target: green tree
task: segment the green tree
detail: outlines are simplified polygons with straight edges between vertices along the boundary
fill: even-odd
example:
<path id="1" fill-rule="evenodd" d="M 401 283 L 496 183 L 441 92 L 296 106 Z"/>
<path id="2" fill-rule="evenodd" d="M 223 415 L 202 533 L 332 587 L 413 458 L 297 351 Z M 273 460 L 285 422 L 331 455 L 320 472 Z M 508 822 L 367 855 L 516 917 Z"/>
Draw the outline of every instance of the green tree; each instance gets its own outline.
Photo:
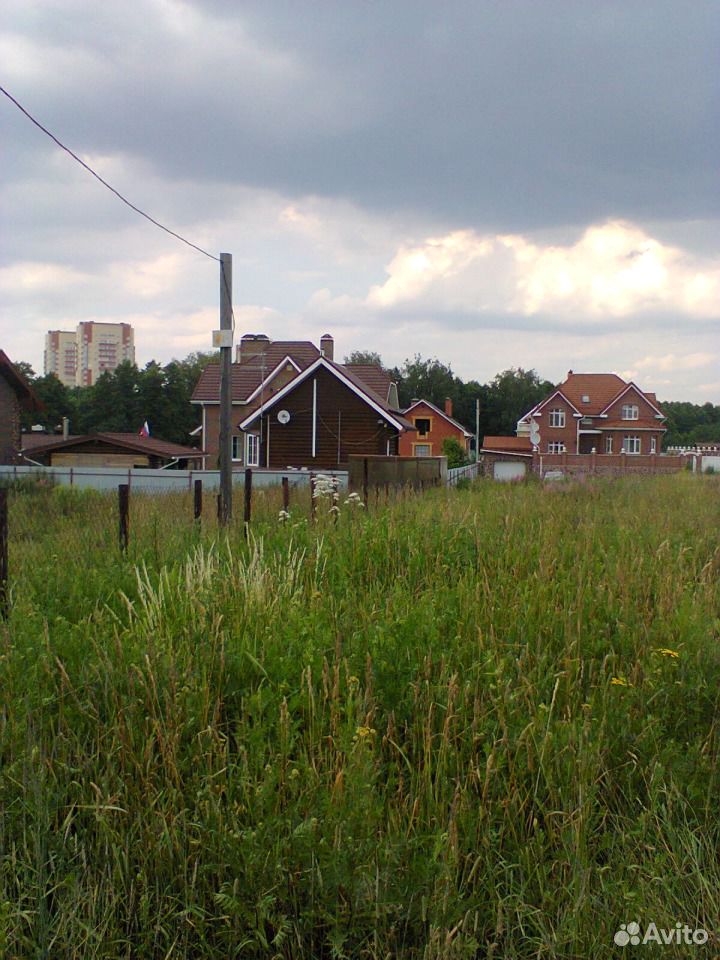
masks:
<path id="1" fill-rule="evenodd" d="M 68 417 L 72 422 L 75 410 L 72 393 L 59 379 L 54 373 L 50 373 L 35 379 L 32 384 L 33 391 L 42 404 L 44 409 L 40 411 L 23 414 L 23 427 L 27 429 L 33 424 L 40 424 L 51 433 L 61 427 L 63 417 Z"/>
<path id="2" fill-rule="evenodd" d="M 358 350 L 350 352 L 350 355 L 345 357 L 343 363 L 346 364 L 359 364 L 376 365 L 385 369 L 382 359 L 379 353 L 372 351 L 365 351 Z"/>
<path id="3" fill-rule="evenodd" d="M 547 397 L 555 387 L 550 381 L 541 379 L 535 370 L 527 371 L 521 368 L 512 368 L 497 375 L 489 385 L 487 390 L 485 415 L 483 419 L 486 433 L 490 435 L 515 435 L 517 421 L 536 404 Z"/>

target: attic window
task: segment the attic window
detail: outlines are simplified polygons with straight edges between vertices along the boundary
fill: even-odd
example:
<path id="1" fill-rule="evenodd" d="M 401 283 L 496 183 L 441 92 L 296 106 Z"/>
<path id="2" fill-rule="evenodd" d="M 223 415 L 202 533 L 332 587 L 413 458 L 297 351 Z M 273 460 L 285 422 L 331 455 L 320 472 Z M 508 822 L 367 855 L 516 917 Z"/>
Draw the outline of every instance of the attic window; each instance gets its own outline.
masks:
<path id="1" fill-rule="evenodd" d="M 414 421 L 418 436 L 423 437 L 429 435 L 431 428 L 431 422 L 429 418 L 415 418 Z"/>
<path id="2" fill-rule="evenodd" d="M 582 398 L 582 402 L 585 403 L 590 403 L 590 396 L 588 395 L 583 395 Z"/>

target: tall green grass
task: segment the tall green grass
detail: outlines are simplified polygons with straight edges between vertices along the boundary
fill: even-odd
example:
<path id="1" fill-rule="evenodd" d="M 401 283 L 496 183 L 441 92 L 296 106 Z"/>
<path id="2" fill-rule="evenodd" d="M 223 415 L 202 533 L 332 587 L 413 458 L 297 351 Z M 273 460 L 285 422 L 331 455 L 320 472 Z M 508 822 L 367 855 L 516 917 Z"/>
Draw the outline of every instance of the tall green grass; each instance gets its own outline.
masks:
<path id="1" fill-rule="evenodd" d="M 468 491 L 440 490 L 361 508 L 344 505 L 336 525 L 322 503 L 315 526 L 305 498 L 279 523 L 279 491 L 257 497 L 252 532 L 193 527 L 189 496 L 133 497 L 130 551 L 119 553 L 113 498 L 56 489 L 11 499 L 12 618 L 0 634 L 0 757 L 0 956 L 82 958 L 596 958 L 612 956 L 614 931 L 629 921 L 708 928 L 712 940 L 705 948 L 663 947 L 665 957 L 717 953 L 720 910 L 718 720 L 720 605 L 720 488 L 715 478 L 680 476 L 552 488 L 478 484 Z"/>

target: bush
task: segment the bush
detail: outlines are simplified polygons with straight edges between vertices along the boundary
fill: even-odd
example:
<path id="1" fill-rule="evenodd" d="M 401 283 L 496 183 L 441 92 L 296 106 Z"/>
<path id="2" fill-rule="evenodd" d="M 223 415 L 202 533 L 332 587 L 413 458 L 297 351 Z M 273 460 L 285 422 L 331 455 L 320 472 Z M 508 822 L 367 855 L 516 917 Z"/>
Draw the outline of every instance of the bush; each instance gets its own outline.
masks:
<path id="1" fill-rule="evenodd" d="M 466 452 L 460 443 L 455 438 L 448 438 L 443 441 L 442 448 L 442 454 L 447 457 L 449 469 L 463 466 L 470 462 L 467 457 Z"/>

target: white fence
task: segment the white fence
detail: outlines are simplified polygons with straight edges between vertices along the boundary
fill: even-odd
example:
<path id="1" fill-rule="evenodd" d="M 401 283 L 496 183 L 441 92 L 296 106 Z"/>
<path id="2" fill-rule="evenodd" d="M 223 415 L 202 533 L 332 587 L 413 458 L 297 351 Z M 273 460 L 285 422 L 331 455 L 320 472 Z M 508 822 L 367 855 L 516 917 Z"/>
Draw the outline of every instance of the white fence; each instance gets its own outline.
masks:
<path id="1" fill-rule="evenodd" d="M 165 470 L 136 468 L 128 469 L 92 467 L 50 467 L 6 466 L 0 465 L 0 479 L 10 480 L 23 478 L 44 479 L 51 483 L 59 485 L 108 491 L 115 490 L 119 484 L 128 484 L 132 490 L 139 492 L 180 492 L 192 489 L 195 480 L 201 479 L 205 490 L 220 489 L 220 471 L 184 470 Z M 290 486 L 300 487 L 309 485 L 310 472 L 302 470 L 277 471 L 253 468 L 253 487 L 279 485 L 284 477 L 288 478 Z M 317 471 L 326 476 L 337 477 L 340 489 L 347 489 L 347 471 Z M 234 471 L 233 485 L 244 487 L 244 471 Z"/>
<path id="2" fill-rule="evenodd" d="M 447 486 L 455 486 L 460 479 L 475 479 L 478 475 L 478 463 L 476 462 L 459 467 L 447 469 Z"/>

